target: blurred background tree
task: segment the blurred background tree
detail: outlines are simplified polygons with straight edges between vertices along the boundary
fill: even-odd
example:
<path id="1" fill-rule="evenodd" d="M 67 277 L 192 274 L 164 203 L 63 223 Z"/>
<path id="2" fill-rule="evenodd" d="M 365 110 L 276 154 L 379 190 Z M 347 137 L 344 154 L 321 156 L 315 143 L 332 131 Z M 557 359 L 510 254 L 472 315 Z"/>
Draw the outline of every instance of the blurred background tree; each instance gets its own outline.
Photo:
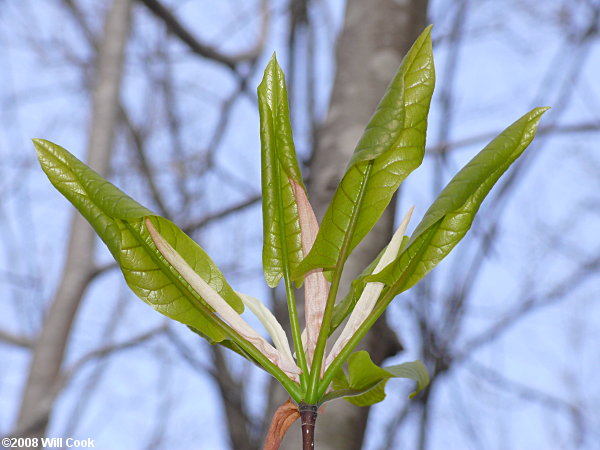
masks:
<path id="1" fill-rule="evenodd" d="M 297 144 L 317 213 L 322 214 L 359 136 L 408 46 L 428 23 L 433 23 L 438 79 L 431 114 L 424 174 L 404 184 L 396 203 L 400 213 L 416 203 L 418 216 L 451 175 L 504 126 L 533 106 L 552 105 L 532 149 L 486 203 L 470 235 L 453 255 L 415 291 L 400 296 L 365 344 L 379 360 L 424 359 L 432 374 L 431 388 L 417 400 L 407 401 L 405 386 L 392 384 L 388 398 L 368 412 L 339 400 L 319 415 L 318 449 L 593 448 L 600 439 L 600 387 L 596 381 L 599 331 L 600 215 L 598 136 L 600 128 L 599 51 L 600 5 L 593 0 L 513 1 L 383 0 L 228 0 L 224 1 L 118 0 L 99 2 L 80 0 L 4 2 L 0 14 L 0 193 L 0 433 L 8 435 L 94 438 L 97 448 L 260 448 L 272 412 L 284 394 L 252 366 L 199 340 L 183 326 L 167 323 L 128 292 L 115 265 L 87 226 L 49 186 L 37 164 L 29 138 L 42 136 L 65 146 L 157 212 L 175 221 L 209 251 L 237 289 L 268 299 L 260 265 L 259 146 L 255 88 L 268 58 L 275 49 L 286 70 Z M 386 242 L 395 222 L 393 209 L 353 258 L 350 271 L 360 272 Z M 299 437 L 291 432 L 283 447 L 298 448 Z M 276 291 L 271 300 L 276 311 L 280 305 Z"/>

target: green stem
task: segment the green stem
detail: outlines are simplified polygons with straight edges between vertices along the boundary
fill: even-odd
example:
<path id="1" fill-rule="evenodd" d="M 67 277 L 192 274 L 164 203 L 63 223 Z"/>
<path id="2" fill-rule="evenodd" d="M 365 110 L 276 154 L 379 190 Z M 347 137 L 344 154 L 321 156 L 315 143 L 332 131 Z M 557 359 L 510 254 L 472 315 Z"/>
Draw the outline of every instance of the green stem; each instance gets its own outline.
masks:
<path id="1" fill-rule="evenodd" d="M 287 303 L 289 314 L 292 336 L 298 364 L 303 373 L 300 376 L 302 391 L 306 391 L 308 379 L 308 368 L 304 350 L 302 345 L 301 334 L 298 317 L 294 292 L 291 280 L 290 281 L 288 270 L 286 270 L 284 276 L 286 292 Z"/>
<path id="2" fill-rule="evenodd" d="M 365 168 L 362 182 L 351 217 L 348 227 L 343 240 L 335 267 L 331 286 L 326 305 L 312 364 L 306 399 L 307 403 L 316 404 L 322 395 L 319 391 L 324 392 L 328 383 L 324 387 L 320 380 L 320 376 L 326 345 L 334 309 L 335 303 L 344 266 L 351 249 L 351 244 L 357 221 L 358 211 L 362 203 L 366 187 L 367 182 L 373 166 L 373 162 L 371 159 Z"/>
<path id="3" fill-rule="evenodd" d="M 414 272 L 423 254 L 435 231 L 441 225 L 441 220 L 432 226 L 433 230 L 431 231 L 428 239 L 422 243 L 415 255 L 409 263 L 406 269 L 402 274 L 383 295 L 378 301 L 373 311 L 361 325 L 326 371 L 324 375 L 317 394 L 317 398 L 323 396 L 334 376 L 350 355 L 350 354 L 377 320 L 385 311 L 393 299 L 400 293 L 410 277 Z"/>

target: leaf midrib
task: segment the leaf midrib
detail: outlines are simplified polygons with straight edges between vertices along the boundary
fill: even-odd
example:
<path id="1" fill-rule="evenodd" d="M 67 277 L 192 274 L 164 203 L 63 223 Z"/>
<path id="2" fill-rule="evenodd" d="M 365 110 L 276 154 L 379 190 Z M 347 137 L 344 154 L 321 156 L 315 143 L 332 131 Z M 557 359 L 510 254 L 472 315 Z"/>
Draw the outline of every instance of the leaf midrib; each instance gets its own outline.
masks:
<path id="1" fill-rule="evenodd" d="M 227 327 L 233 332 L 233 330 L 221 320 L 217 318 L 215 314 L 209 306 L 198 296 L 188 283 L 181 279 L 173 272 L 174 268 L 170 264 L 166 264 L 163 260 L 128 221 L 121 219 L 116 219 L 122 221 L 127 229 L 134 237 L 141 247 L 143 247 L 152 260 L 158 267 L 161 272 L 167 276 L 167 277 L 188 300 L 193 307 L 208 317 L 212 324 L 217 325 L 227 336 L 229 333 Z M 165 266 L 169 269 L 167 271 L 160 269 Z"/>
<path id="2" fill-rule="evenodd" d="M 369 160 L 365 169 L 356 203 L 353 206 L 349 224 L 343 240 L 335 267 L 335 272 L 342 272 L 344 264 L 349 256 L 350 248 L 354 233 L 358 220 L 359 213 L 362 208 L 362 203 L 364 199 L 364 195 L 366 191 L 366 187 L 371 176 L 374 160 Z M 335 304 L 335 298 L 331 303 Z"/>

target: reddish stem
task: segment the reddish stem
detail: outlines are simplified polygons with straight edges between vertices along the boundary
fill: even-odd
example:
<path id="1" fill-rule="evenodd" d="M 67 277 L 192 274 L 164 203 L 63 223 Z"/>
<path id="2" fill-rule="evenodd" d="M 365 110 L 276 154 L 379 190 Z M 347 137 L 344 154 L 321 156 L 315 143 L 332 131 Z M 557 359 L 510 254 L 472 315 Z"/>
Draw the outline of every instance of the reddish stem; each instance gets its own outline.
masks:
<path id="1" fill-rule="evenodd" d="M 317 417 L 317 405 L 312 405 L 303 402 L 299 404 L 299 409 L 301 421 L 303 445 L 303 450 L 314 450 L 314 439 L 315 425 Z"/>

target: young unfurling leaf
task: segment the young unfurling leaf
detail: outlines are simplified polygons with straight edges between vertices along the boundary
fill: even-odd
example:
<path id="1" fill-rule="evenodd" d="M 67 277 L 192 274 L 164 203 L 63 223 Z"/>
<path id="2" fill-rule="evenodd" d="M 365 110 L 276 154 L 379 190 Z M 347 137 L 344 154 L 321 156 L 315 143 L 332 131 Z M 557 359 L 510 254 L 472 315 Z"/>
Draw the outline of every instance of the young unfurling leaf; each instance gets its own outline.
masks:
<path id="1" fill-rule="evenodd" d="M 330 364 L 334 360 L 372 311 L 382 291 L 384 284 L 379 282 L 369 282 L 366 285 L 349 318 L 342 332 L 336 341 L 329 354 L 326 361 L 326 366 Z M 396 258 L 400 249 L 406 230 L 415 207 L 412 207 L 407 213 L 375 267 L 372 274 L 377 274 L 382 270 Z"/>
<path id="2" fill-rule="evenodd" d="M 292 336 L 300 367 L 307 373 L 307 368 L 304 350 L 302 346 L 300 329 L 293 290 L 291 275 L 304 256 L 303 249 L 312 230 L 316 225 L 309 216 L 312 210 L 308 201 L 297 160 L 293 141 L 284 75 L 274 54 L 265 70 L 263 79 L 258 88 L 258 94 L 260 121 L 260 134 L 262 149 L 261 169 L 263 196 L 263 268 L 268 286 L 275 287 L 284 277 Z M 310 308 L 306 311 L 312 323 L 318 319 L 318 311 Z M 308 289 L 314 288 L 316 284 L 311 282 Z M 299 207 L 298 201 L 304 202 Z"/>
<path id="3" fill-rule="evenodd" d="M 251 310 L 254 315 L 258 318 L 270 336 L 276 349 L 290 361 L 295 364 L 289 344 L 288 339 L 282 326 L 272 313 L 260 300 L 246 294 L 240 292 L 236 292 L 246 307 Z"/>
<path id="4" fill-rule="evenodd" d="M 181 256 L 160 234 L 154 226 L 149 218 L 145 218 L 144 223 L 153 241 L 160 253 L 178 273 L 208 304 L 234 331 L 250 342 L 271 361 L 289 375 L 297 375 L 302 373 L 293 361 L 273 347 L 248 324 L 220 295 L 193 270 Z"/>
<path id="5" fill-rule="evenodd" d="M 274 54 L 265 71 L 264 77 L 258 88 L 262 166 L 263 244 L 263 268 L 267 282 L 270 287 L 275 287 L 286 273 L 290 273 L 303 258 L 298 212 L 292 186 L 292 182 L 304 188 L 296 156 L 289 117 L 288 102 L 284 76 Z"/>

